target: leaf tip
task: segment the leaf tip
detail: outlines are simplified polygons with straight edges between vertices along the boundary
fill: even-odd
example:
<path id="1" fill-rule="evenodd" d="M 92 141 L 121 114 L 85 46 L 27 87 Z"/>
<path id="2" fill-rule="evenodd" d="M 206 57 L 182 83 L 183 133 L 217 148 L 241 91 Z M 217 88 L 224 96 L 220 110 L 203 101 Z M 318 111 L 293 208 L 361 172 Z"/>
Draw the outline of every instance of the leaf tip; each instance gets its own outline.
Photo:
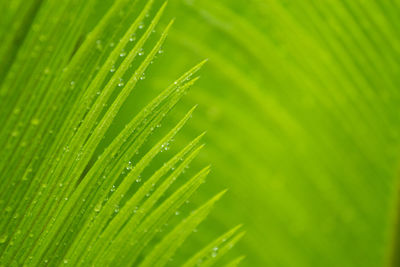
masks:
<path id="1" fill-rule="evenodd" d="M 225 189 L 223 190 L 214 197 L 214 201 L 216 201 L 220 199 L 223 195 L 225 195 L 226 192 L 227 194 L 228 189 Z"/>

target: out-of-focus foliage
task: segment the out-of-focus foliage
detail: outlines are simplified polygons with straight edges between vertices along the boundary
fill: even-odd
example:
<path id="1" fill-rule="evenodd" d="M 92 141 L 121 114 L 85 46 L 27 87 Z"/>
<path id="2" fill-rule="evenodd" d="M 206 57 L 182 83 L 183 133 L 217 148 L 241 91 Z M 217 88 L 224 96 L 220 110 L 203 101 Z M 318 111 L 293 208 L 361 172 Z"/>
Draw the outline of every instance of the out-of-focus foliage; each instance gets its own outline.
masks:
<path id="1" fill-rule="evenodd" d="M 165 17 L 175 17 L 176 21 L 155 63 L 146 70 L 145 78 L 129 97 L 114 121 L 100 146 L 107 147 L 127 122 L 176 77 L 203 59 L 210 59 L 201 74 L 201 78 L 158 130 L 164 134 L 195 104 L 199 104 L 193 118 L 177 136 L 170 149 L 145 170 L 144 176 L 150 174 L 203 130 L 207 130 L 205 149 L 191 165 L 195 171 L 209 162 L 213 167 L 208 179 L 189 204 L 198 206 L 222 189 L 230 188 L 206 222 L 197 227 L 192 239 L 185 241 L 169 265 L 176 266 L 184 263 L 196 251 L 209 250 L 208 243 L 222 233 L 242 222 L 247 233 L 234 249 L 232 266 L 238 262 L 245 266 L 398 266 L 399 251 L 396 221 L 398 213 L 400 126 L 399 108 L 400 94 L 400 4 L 399 0 L 302 0 L 170 0 L 165 12 Z M 114 1 L 95 1 L 82 31 L 92 30 Z M 143 252 L 147 255 L 165 250 L 178 231 L 171 232 L 155 246 Z M 0 69 L 12 62 L 13 51 L 1 51 L 0 56 L 6 58 Z M 177 213 L 172 224 L 182 227 L 190 222 Z M 154 135 L 143 150 L 150 149 L 159 139 L 159 135 Z M 146 264 L 157 264 L 164 259 L 151 257 Z M 3 23 L 1 28 L 3 37 L 11 24 Z M 143 51 L 146 56 L 152 48 L 145 46 Z M 27 5 L 25 14 L 35 11 Z M 161 6 L 162 0 L 155 0 L 155 6 Z M 30 20 L 23 20 L 22 24 L 30 25 Z M 185 175 L 193 175 L 190 168 Z M 124 27 L 123 23 L 113 26 Z M 5 15 L 2 21 L 9 21 Z M 158 33 L 164 27 L 157 27 Z"/>
<path id="2" fill-rule="evenodd" d="M 204 128 L 208 129 L 205 152 L 201 157 L 203 162 L 212 162 L 213 170 L 202 195 L 227 186 L 231 189 L 213 214 L 213 220 L 199 229 L 198 240 L 238 221 L 244 223 L 247 234 L 236 249 L 247 256 L 242 266 L 388 266 L 393 248 L 395 215 L 399 212 L 396 200 L 399 186 L 400 76 L 400 1 L 358 0 L 306 0 L 302 1 L 278 0 L 171 0 L 167 12 L 176 17 L 176 23 L 164 48 L 165 53 L 150 71 L 159 78 L 146 80 L 146 86 L 133 97 L 125 112 L 129 113 L 140 96 L 151 95 L 150 90 L 164 83 L 167 77 L 205 57 L 210 59 L 199 82 L 185 100 L 185 108 L 196 102 L 200 105 L 195 119 L 185 131 L 187 135 Z"/>

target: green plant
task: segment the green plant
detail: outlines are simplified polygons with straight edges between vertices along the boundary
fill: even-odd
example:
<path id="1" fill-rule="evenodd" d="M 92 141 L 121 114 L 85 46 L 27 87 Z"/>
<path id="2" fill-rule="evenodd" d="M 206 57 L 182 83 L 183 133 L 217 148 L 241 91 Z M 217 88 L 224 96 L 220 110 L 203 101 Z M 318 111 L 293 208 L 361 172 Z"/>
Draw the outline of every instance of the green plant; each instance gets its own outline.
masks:
<path id="1" fill-rule="evenodd" d="M 1 264 L 8 266 L 28 265 L 32 266 L 68 264 L 74 266 L 107 266 L 112 264 L 119 266 L 165 266 L 186 239 L 206 217 L 215 203 L 225 192 L 220 193 L 180 220 L 170 229 L 166 225 L 204 181 L 210 167 L 204 168 L 184 182 L 176 181 L 198 154 L 203 146 L 199 136 L 159 167 L 152 166 L 152 174 L 142 175 L 159 153 L 168 150 L 169 144 L 192 115 L 193 108 L 167 133 L 143 154 L 139 152 L 166 115 L 186 93 L 197 79 L 196 75 L 205 61 L 195 66 L 170 85 L 140 111 L 109 144 L 101 144 L 119 110 L 138 82 L 144 78 L 144 72 L 160 52 L 172 22 L 162 31 L 158 40 L 151 40 L 165 7 L 163 4 L 154 15 L 150 15 L 153 1 L 148 1 L 143 7 L 141 1 L 115 1 L 98 21 L 91 25 L 95 19 L 90 12 L 99 1 L 15 1 L 7 4 L 7 16 L 3 19 L 4 25 L 12 26 L 12 32 L 2 33 L 6 39 L 1 48 L 4 64 L 1 73 L 1 121 L 3 125 L 0 135 L 1 150 Z M 187 266 L 194 266 L 200 261 L 210 266 L 243 236 L 236 227 L 188 259 Z M 144 47 L 151 47 L 144 55 Z"/>
<path id="2" fill-rule="evenodd" d="M 137 124 L 138 131 L 120 147 L 123 154 L 140 145 L 139 154 L 124 158 L 123 163 L 135 165 L 142 160 L 144 166 L 153 148 L 159 146 L 184 117 L 186 124 L 176 134 L 172 145 L 152 159 L 124 198 L 137 195 L 139 186 L 164 169 L 163 164 L 173 164 L 174 155 L 185 155 L 179 166 L 190 164 L 153 207 L 145 209 L 153 212 L 169 196 L 179 192 L 179 188 L 192 177 L 202 178 L 209 171 L 203 167 L 212 164 L 207 180 L 176 213 L 138 256 L 138 262 L 157 266 L 165 261 L 160 252 L 169 257 L 176 248 L 170 240 L 182 240 L 197 221 L 189 212 L 196 208 L 198 218 L 204 217 L 213 196 L 229 188 L 210 214 L 182 244 L 167 265 L 172 266 L 205 262 L 219 266 L 229 263 L 247 266 L 368 266 L 399 266 L 399 174 L 400 123 L 398 112 L 400 77 L 399 46 L 400 4 L 398 0 L 170 0 L 156 26 L 121 81 L 122 86 L 111 94 L 100 112 L 66 115 L 82 103 L 89 105 L 89 112 L 112 77 L 148 27 L 164 1 L 156 0 L 140 27 L 116 62 L 108 66 L 110 71 L 95 91 L 87 90 L 119 42 L 146 5 L 146 0 L 117 1 L 113 0 L 90 1 L 14 0 L 0 2 L 3 13 L 0 17 L 0 74 L 1 88 L 0 117 L 1 165 L 8 173 L 0 173 L 3 192 L 0 199 L 7 199 L 14 194 L 9 188 L 32 167 L 32 178 L 42 161 L 72 156 L 62 150 L 74 151 L 66 141 L 51 155 L 46 153 L 57 137 L 41 138 L 53 125 L 62 129 L 71 116 L 103 116 L 137 70 L 145 70 L 141 65 L 168 27 L 168 34 L 154 63 L 148 66 L 132 92 L 119 98 L 119 110 L 106 131 L 95 131 L 97 120 L 85 122 L 92 127 L 86 139 L 75 138 L 75 147 L 95 134 L 101 139 L 92 153 L 84 170 L 70 161 L 72 171 L 82 172 L 75 184 L 93 176 L 93 167 L 104 169 L 107 164 L 99 164 L 97 157 L 120 139 L 120 134 L 135 116 L 138 123 L 145 117 L 146 124 Z M 182 81 L 182 87 L 193 87 L 185 97 L 172 88 L 163 91 L 177 75 L 189 69 L 196 73 L 187 81 Z M 100 256 L 115 252 L 98 247 L 113 233 L 110 227 L 87 256 L 98 265 L 103 263 Z M 243 223 L 246 233 L 225 258 L 219 258 L 242 234 L 234 225 Z M 4 218 L 11 219 L 10 208 L 2 201 Z M 198 104 L 193 120 L 187 120 L 185 114 Z M 148 120 L 155 121 L 168 110 L 160 128 Z M 121 225 L 116 215 L 111 215 L 107 225 Z M 100 24 L 99 38 L 86 43 Z M 92 230 L 86 234 L 85 243 L 98 234 Z M 115 185 L 122 185 L 123 176 L 135 170 L 125 170 Z M 160 184 L 174 177 L 168 173 L 158 180 Z M 124 231 L 113 246 L 120 249 Z M 150 102 L 154 104 L 155 112 L 145 113 Z M 225 246 L 216 246 L 226 236 L 230 237 Z M 4 250 L 11 235 L 2 236 Z M 18 193 L 15 203 L 25 194 L 22 186 Z M 59 219 L 58 226 L 65 231 L 68 225 Z M 63 72 L 63 67 L 74 63 L 74 67 Z M 85 223 L 74 221 L 74 227 L 79 228 Z M 167 18 L 176 18 L 173 28 Z M 205 58 L 209 59 L 205 66 L 198 69 Z M 128 201 L 122 200 L 118 214 Z M 154 133 L 143 140 L 153 126 Z M 72 81 L 73 93 L 67 93 Z M 38 27 L 36 21 L 42 21 L 43 27 Z M 82 128 L 78 135 L 88 134 Z M 196 138 L 205 129 L 207 134 Z M 80 122 L 70 128 L 83 126 Z M 65 259 L 60 256 L 55 264 Z M 120 3 L 119 12 L 114 5 Z M 86 249 L 83 244 L 77 250 Z"/>

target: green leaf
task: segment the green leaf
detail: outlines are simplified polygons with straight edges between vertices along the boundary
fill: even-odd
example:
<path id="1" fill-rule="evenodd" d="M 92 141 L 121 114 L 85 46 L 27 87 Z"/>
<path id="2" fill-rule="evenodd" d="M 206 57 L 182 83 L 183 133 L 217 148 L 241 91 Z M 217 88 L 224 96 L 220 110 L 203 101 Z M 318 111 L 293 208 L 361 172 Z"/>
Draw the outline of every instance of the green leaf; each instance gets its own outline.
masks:
<path id="1" fill-rule="evenodd" d="M 147 266 L 164 266 L 168 261 L 174 254 L 177 249 L 183 242 L 192 231 L 203 221 L 210 211 L 214 203 L 226 192 L 222 192 L 214 197 L 208 202 L 190 214 L 190 216 L 185 219 L 168 234 L 164 238 L 146 257 L 141 263 L 140 266 L 144 267 Z"/>
<path id="2" fill-rule="evenodd" d="M 1 1 L 0 32 L 0 262 L 6 266 L 68 265 L 87 266 L 127 265 L 206 266 L 397 266 L 399 261 L 399 176 L 400 122 L 398 112 L 400 78 L 400 1 L 308 0 L 298 1 L 276 0 L 172 0 L 166 5 L 163 0 L 11 0 Z M 229 190 L 208 215 L 211 206 L 202 206 L 225 188 Z M 233 226 L 243 222 L 246 234 Z M 198 107 L 192 120 L 188 119 L 194 106 Z M 204 57 L 210 60 L 203 69 Z"/>
<path id="3" fill-rule="evenodd" d="M 241 256 L 233 260 L 229 263 L 224 266 L 226 267 L 234 267 L 238 266 L 241 261 L 245 258 L 245 256 Z"/>
<path id="4" fill-rule="evenodd" d="M 349 0 L 329 1 L 288 1 L 274 0 L 227 1 L 194 0 L 190 1 L 171 1 L 170 14 L 174 14 L 177 22 L 165 47 L 165 62 L 175 62 L 173 69 L 189 65 L 200 58 L 209 57 L 209 63 L 196 89 L 182 104 L 182 110 L 197 102 L 203 108 L 192 128 L 197 129 L 207 126 L 207 148 L 202 162 L 212 161 L 213 170 L 205 188 L 197 199 L 197 203 L 204 201 L 213 190 L 229 187 L 229 194 L 221 202 L 192 241 L 183 246 L 184 255 L 190 254 L 190 248 L 202 244 L 220 229 L 231 228 L 234 221 L 244 223 L 247 233 L 234 249 L 235 255 L 246 255 L 242 266 L 397 266 L 390 263 L 392 257 L 399 257 L 394 244 L 398 238 L 395 221 L 399 214 L 398 197 L 399 128 L 398 108 L 400 77 L 398 28 L 400 9 L 399 1 L 353 1 Z M 159 67 L 154 71 L 161 77 L 167 76 L 166 70 Z M 156 88 L 158 81 L 147 81 L 149 88 Z M 175 258 L 174 263 L 186 261 L 182 258 Z"/>
<path id="5" fill-rule="evenodd" d="M 195 255 L 186 262 L 183 266 L 186 267 L 194 266 L 198 265 L 211 266 L 213 262 L 216 262 L 218 258 L 222 257 L 230 248 L 232 248 L 235 243 L 243 234 L 241 233 L 236 236 L 229 241 L 226 241 L 234 235 L 241 226 L 241 225 L 235 227 L 226 233 L 222 235 L 212 242 L 205 247 Z M 220 250 L 222 245 L 224 249 Z"/>
<path id="6" fill-rule="evenodd" d="M 19 0 L 5 4 L 6 13 L 0 28 L 0 36 L 7 36 L 0 48 L 0 56 L 5 63 L 0 70 L 1 122 L 5 125 L 0 131 L 0 142 L 4 147 L 0 153 L 1 160 L 0 203 L 2 211 L 0 247 L 0 261 L 7 266 L 69 265 L 103 265 L 115 261 L 124 266 L 133 264 L 147 243 L 151 251 L 159 241 L 153 239 L 162 225 L 168 222 L 174 210 L 187 201 L 204 180 L 209 171 L 209 166 L 182 185 L 168 190 L 175 180 L 182 175 L 204 146 L 199 143 L 204 134 L 200 135 L 164 163 L 161 167 L 154 169 L 153 164 L 160 153 L 169 149 L 169 144 L 191 117 L 195 107 L 190 109 L 167 134 L 156 134 L 157 143 L 144 153 L 148 140 L 168 114 L 186 94 L 199 77 L 195 76 L 206 61 L 201 62 L 186 72 L 146 105 L 117 134 L 110 143 L 102 144 L 124 104 L 139 82 L 144 79 L 144 73 L 160 53 L 173 21 L 166 26 L 155 40 L 154 36 L 166 7 L 166 2 L 152 12 L 153 1 L 114 1 L 104 13 L 94 10 L 103 1 L 34 1 L 25 7 Z M 202 212 L 196 221 L 204 220 L 207 213 Z M 182 225 L 181 229 L 191 232 L 192 228 Z M 10 33 L 4 30 L 11 25 Z M 213 204 L 219 197 L 210 199 Z M 173 256 L 175 249 L 168 254 Z M 16 19 L 18 14 L 24 17 Z M 136 242 L 132 249 L 132 240 Z"/>

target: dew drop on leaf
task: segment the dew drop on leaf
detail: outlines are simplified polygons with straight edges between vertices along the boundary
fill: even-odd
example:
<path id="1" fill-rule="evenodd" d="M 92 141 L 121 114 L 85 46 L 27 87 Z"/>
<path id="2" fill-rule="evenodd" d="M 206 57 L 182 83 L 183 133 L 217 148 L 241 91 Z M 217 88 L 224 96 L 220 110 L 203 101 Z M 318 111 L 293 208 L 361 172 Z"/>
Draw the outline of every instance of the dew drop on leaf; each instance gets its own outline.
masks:
<path id="1" fill-rule="evenodd" d="M 130 42 L 132 42 L 136 40 L 136 37 L 134 33 L 129 39 Z"/>
<path id="2" fill-rule="evenodd" d="M 0 237 L 0 244 L 2 244 L 6 242 L 8 237 L 8 234 L 4 233 L 6 234 L 2 234 Z"/>
<path id="3" fill-rule="evenodd" d="M 122 78 L 120 78 L 119 81 L 118 86 L 120 87 L 124 86 L 124 83 Z"/>
<path id="4" fill-rule="evenodd" d="M 99 212 L 101 210 L 102 206 L 100 203 L 98 204 L 94 207 L 94 211 L 97 212 Z"/>
<path id="5" fill-rule="evenodd" d="M 102 50 L 103 46 L 102 48 L 101 40 L 97 40 L 96 43 L 96 47 L 98 50 Z"/>
<path id="6" fill-rule="evenodd" d="M 142 47 L 139 51 L 138 55 L 140 56 L 144 55 L 144 52 Z"/>
<path id="7" fill-rule="evenodd" d="M 34 125 L 38 125 L 40 121 L 39 119 L 35 118 L 31 120 L 31 124 Z"/>

